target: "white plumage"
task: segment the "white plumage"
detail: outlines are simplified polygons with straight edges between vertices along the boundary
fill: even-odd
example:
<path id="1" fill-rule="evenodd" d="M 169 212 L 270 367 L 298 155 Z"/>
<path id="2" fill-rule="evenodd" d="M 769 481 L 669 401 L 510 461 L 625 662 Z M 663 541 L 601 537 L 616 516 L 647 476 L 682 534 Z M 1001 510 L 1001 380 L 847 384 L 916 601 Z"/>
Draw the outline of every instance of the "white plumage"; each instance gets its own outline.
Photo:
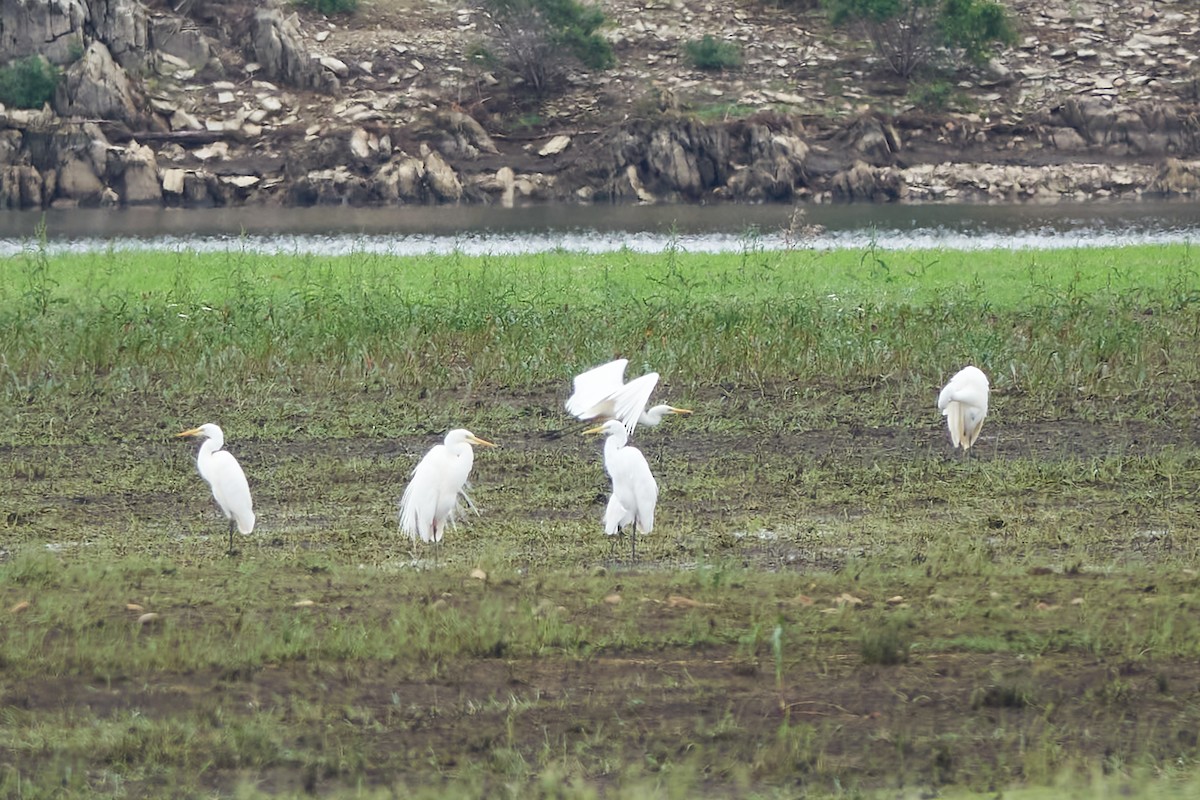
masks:
<path id="1" fill-rule="evenodd" d="M 647 410 L 646 406 L 659 378 L 658 372 L 650 372 L 627 383 L 623 382 L 628 359 L 618 359 L 589 370 L 575 377 L 573 394 L 565 403 L 568 412 L 580 420 L 615 419 L 620 421 L 628 433 L 632 434 L 637 424 L 656 426 L 669 414 L 691 414 L 691 410 L 665 405 L 657 405 Z"/>
<path id="2" fill-rule="evenodd" d="M 614 536 L 630 528 L 632 557 L 636 558 L 636 537 L 638 533 L 647 534 L 653 530 L 658 491 L 657 483 L 642 452 L 627 444 L 628 434 L 621 422 L 614 419 L 584 433 L 603 433 L 606 437 L 604 448 L 605 469 L 612 481 L 613 490 L 604 515 L 605 534 Z"/>
<path id="3" fill-rule="evenodd" d="M 975 366 L 966 366 L 952 377 L 938 395 L 938 408 L 946 418 L 952 445 L 968 451 L 978 437 L 987 414 L 990 386 L 987 376 Z"/>
<path id="4" fill-rule="evenodd" d="M 441 543 L 446 523 L 454 523 L 458 508 L 460 496 L 467 500 L 464 490 L 473 465 L 474 455 L 472 445 L 495 447 L 492 443 L 479 438 L 466 429 L 453 429 L 445 437 L 444 442 L 433 447 L 422 459 L 413 471 L 411 479 L 403 494 L 400 505 L 400 528 L 415 541 Z"/>
<path id="5" fill-rule="evenodd" d="M 252 533 L 256 519 L 252 506 L 252 501 L 247 479 L 239 463 L 230 452 L 222 450 L 224 438 L 222 429 L 215 424 L 209 423 L 180 433 L 176 437 L 205 437 L 197 457 L 197 467 L 201 476 L 210 486 L 213 496 L 224 515 L 229 521 L 229 553 L 233 553 L 233 530 L 235 526 L 244 536 Z"/>

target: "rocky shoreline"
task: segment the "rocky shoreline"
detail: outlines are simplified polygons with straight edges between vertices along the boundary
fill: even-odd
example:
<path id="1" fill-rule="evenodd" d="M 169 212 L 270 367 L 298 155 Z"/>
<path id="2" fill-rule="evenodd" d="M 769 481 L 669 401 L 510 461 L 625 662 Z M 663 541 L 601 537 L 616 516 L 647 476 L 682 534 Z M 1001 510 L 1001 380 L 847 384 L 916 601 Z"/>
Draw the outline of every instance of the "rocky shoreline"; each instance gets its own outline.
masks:
<path id="1" fill-rule="evenodd" d="M 1024 29 L 1021 45 L 961 89 L 996 109 L 925 113 L 844 91 L 813 114 L 815 87 L 795 79 L 806 95 L 777 90 L 765 71 L 784 59 L 760 59 L 746 74 L 704 84 L 683 76 L 679 65 L 649 74 L 653 90 L 639 97 L 634 112 L 620 106 L 621 78 L 581 77 L 574 86 L 575 101 L 537 126 L 517 131 L 481 104 L 465 107 L 452 43 L 436 50 L 418 33 L 376 50 L 378 61 L 355 61 L 365 40 L 320 17 L 305 18 L 273 8 L 220 5 L 222 23 L 209 24 L 194 6 L 192 18 L 133 0 L 34 0 L 3 4 L 2 45 L 11 58 L 39 52 L 64 64 L 64 76 L 51 108 L 0 111 L 0 209 L 157 206 L 320 205 L 750 202 L 1043 202 L 1195 196 L 1200 190 L 1200 125 L 1191 46 L 1200 32 L 1200 11 L 1184 4 L 1159 3 L 1122 9 L 1120 20 L 1076 11 Z M 656 64 L 645 43 L 667 35 L 652 20 L 692 8 L 680 0 L 656 11 L 654 3 L 618 31 L 618 48 Z M 732 118 L 707 120 L 698 101 L 736 92 L 745 112 Z M 767 45 L 766 21 L 732 17 Z M 331 29 L 344 34 L 341 57 L 313 47 L 331 42 Z M 1063 67 L 1054 91 L 1044 91 L 1049 69 L 1042 62 Z M 473 28 L 471 13 L 445 6 L 465 30 Z M 826 63 L 808 52 L 805 63 Z"/>

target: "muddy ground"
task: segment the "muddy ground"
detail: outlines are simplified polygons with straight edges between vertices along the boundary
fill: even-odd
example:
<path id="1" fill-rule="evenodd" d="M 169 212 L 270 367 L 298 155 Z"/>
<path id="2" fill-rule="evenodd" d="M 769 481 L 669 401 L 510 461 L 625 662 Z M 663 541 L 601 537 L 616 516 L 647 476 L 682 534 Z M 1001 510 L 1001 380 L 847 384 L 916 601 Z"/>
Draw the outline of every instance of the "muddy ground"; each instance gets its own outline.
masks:
<path id="1" fill-rule="evenodd" d="M 685 398 L 699 413 L 636 434 L 662 484 L 657 527 L 634 562 L 603 539 L 598 522 L 607 494 L 597 446 L 551 410 L 562 402 L 556 391 L 488 397 L 492 412 L 469 425 L 503 447 L 477 455 L 474 496 L 482 512 L 451 533 L 436 564 L 395 538 L 394 505 L 408 468 L 439 435 L 434 431 L 394 439 L 368 434 L 336 438 L 255 439 L 248 417 L 226 424 L 229 445 L 251 474 L 261 525 L 233 559 L 223 556 L 224 529 L 192 465 L 194 446 L 169 440 L 175 423 L 132 405 L 107 409 L 87 438 L 101 442 L 123 426 L 118 446 L 40 443 L 7 448 L 14 490 L 5 502 L 6 559 L 47 545 L 65 563 L 152 556 L 174 565 L 127 591 L 175 620 L 163 635 L 198 634 L 229 622 L 220 601 L 197 601 L 199 584 L 256 569 L 269 579 L 261 595 L 246 598 L 244 613 L 282 622 L 293 597 L 312 597 L 320 630 L 350 623 L 385 628 L 402 607 L 483 617 L 495 602 L 585 631 L 585 642 L 533 652 L 503 637 L 465 657 L 293 659 L 234 669 L 94 670 L 75 668 L 4 682 L 0 707 L 24 714 L 119 720 L 126 717 L 242 720 L 268 714 L 278 727 L 279 746 L 261 759 L 220 753 L 198 774 L 186 763 L 136 773 L 143 756 L 114 750 L 90 755 L 86 769 L 127 771 L 131 796 L 154 796 L 165 780 L 190 782 L 193 793 L 227 793 L 251 781 L 261 792 L 337 792 L 356 786 L 474 786 L 517 796 L 554 771 L 602 790 L 687 780 L 694 796 L 959 786 L 989 791 L 1083 769 L 1119 774 L 1194 760 L 1200 719 L 1200 670 L 1190 638 L 1197 606 L 1194 400 L 1160 417 L 1113 413 L 1129 402 L 1070 397 L 1039 413 L 1021 396 L 997 397 L 983 436 L 968 459 L 951 451 L 939 418 L 923 401 L 900 401 L 893 425 L 861 424 L 839 409 L 821 426 L 799 422 L 804 402 L 778 389 L 759 396 L 733 390 Z M 862 644 L 875 631 L 895 628 L 904 642 L 898 663 L 871 663 Z M 63 757 L 8 748 L 3 760 L 23 770 L 62 769 Z M 36 588 L 13 580 L 0 588 L 5 607 L 71 587 Z M 99 624 L 125 631 L 131 613 L 115 605 L 96 608 Z M 789 631 L 781 656 L 772 651 L 769 630 L 778 623 Z M 484 586 L 465 576 L 478 563 L 494 573 Z"/>

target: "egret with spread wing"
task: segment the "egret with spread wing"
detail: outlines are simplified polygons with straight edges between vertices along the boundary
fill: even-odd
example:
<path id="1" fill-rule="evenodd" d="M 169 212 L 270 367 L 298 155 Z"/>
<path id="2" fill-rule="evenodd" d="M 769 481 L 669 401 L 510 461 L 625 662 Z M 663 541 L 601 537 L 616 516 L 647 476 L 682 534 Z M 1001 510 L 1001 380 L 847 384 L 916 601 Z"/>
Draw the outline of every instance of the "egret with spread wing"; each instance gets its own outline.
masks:
<path id="1" fill-rule="evenodd" d="M 691 410 L 663 404 L 646 409 L 649 398 L 659 379 L 658 372 L 650 372 L 627 383 L 623 382 L 628 359 L 619 359 L 586 371 L 574 378 L 574 393 L 566 402 L 566 410 L 580 420 L 615 419 L 620 421 L 628 434 L 632 434 L 637 424 L 657 426 L 667 414 L 692 414 Z"/>
<path id="2" fill-rule="evenodd" d="M 233 531 L 235 526 L 244 536 L 252 533 L 256 519 L 252 507 L 252 500 L 247 480 L 243 470 L 234 456 L 223 449 L 224 438 L 222 429 L 215 424 L 209 423 L 180 433 L 176 437 L 202 437 L 206 440 L 201 445 L 197 458 L 197 466 L 200 474 L 210 487 L 215 500 L 229 522 L 229 555 L 235 554 L 233 543 Z"/>
<path id="3" fill-rule="evenodd" d="M 418 537 L 424 542 L 441 543 L 446 523 L 453 523 L 458 509 L 460 496 L 467 498 L 464 491 L 474 460 L 473 445 L 488 447 L 497 446 L 464 429 L 455 429 L 447 433 L 443 443 L 435 446 L 424 456 L 413 471 L 411 479 L 401 498 L 399 516 L 401 530 L 409 535 L 415 544 Z"/>
<path id="4" fill-rule="evenodd" d="M 658 494 L 657 483 L 643 454 L 635 447 L 627 445 L 628 433 L 620 420 L 612 419 L 597 427 L 586 430 L 585 434 L 604 434 L 606 438 L 604 449 L 605 469 L 612 481 L 613 491 L 604 516 L 605 533 L 611 537 L 620 534 L 628 527 L 631 534 L 631 558 L 636 559 L 636 538 L 638 533 L 647 534 L 652 531 Z"/>
<path id="5" fill-rule="evenodd" d="M 938 407 L 946 418 L 952 445 L 968 451 L 977 439 L 988 411 L 989 383 L 987 376 L 975 366 L 966 366 L 952 377 L 939 394 Z"/>

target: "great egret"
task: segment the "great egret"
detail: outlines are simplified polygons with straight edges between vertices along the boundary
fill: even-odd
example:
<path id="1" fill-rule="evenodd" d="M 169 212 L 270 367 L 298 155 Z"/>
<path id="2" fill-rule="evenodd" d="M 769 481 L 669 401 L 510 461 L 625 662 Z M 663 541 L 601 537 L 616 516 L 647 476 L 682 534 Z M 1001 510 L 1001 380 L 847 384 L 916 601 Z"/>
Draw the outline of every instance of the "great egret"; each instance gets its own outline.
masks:
<path id="1" fill-rule="evenodd" d="M 565 404 L 568 412 L 581 420 L 614 419 L 621 421 L 628 434 L 632 434 L 637 424 L 657 426 L 667 414 L 692 414 L 691 410 L 665 405 L 657 405 L 647 410 L 645 406 L 659 378 L 658 372 L 650 372 L 627 383 L 623 381 L 628 359 L 619 359 L 590 369 L 574 378 L 574 392 Z"/>
<path id="2" fill-rule="evenodd" d="M 653 529 L 658 487 L 647 462 L 640 450 L 627 444 L 629 434 L 620 420 L 612 419 L 597 427 L 589 429 L 584 434 L 604 434 L 606 438 L 604 449 L 605 469 L 612 481 L 613 491 L 604 516 L 605 533 L 611 537 L 631 526 L 631 558 L 636 559 L 636 533 L 649 534 Z"/>
<path id="3" fill-rule="evenodd" d="M 256 519 L 252 507 L 251 495 L 245 474 L 235 457 L 230 453 L 221 449 L 225 443 L 222 429 L 215 424 L 209 423 L 178 433 L 177 437 L 202 437 L 206 440 L 201 445 L 197 458 L 197 465 L 200 475 L 209 485 L 215 500 L 229 522 L 229 555 L 235 554 L 233 543 L 233 531 L 235 526 L 244 536 L 252 533 Z"/>
<path id="4" fill-rule="evenodd" d="M 939 394 L 938 407 L 946 418 L 951 440 L 954 447 L 962 447 L 965 453 L 974 443 L 979 435 L 988 410 L 989 384 L 987 376 L 975 366 L 966 366 L 952 377 Z"/>
<path id="5" fill-rule="evenodd" d="M 446 523 L 454 521 L 460 494 L 465 498 L 464 488 L 473 465 L 474 455 L 472 445 L 495 447 L 493 443 L 479 438 L 466 429 L 454 429 L 447 433 L 442 444 L 434 446 L 422 459 L 413 471 L 411 479 L 403 494 L 400 505 L 400 527 L 415 542 L 418 537 L 424 542 L 441 543 Z"/>

